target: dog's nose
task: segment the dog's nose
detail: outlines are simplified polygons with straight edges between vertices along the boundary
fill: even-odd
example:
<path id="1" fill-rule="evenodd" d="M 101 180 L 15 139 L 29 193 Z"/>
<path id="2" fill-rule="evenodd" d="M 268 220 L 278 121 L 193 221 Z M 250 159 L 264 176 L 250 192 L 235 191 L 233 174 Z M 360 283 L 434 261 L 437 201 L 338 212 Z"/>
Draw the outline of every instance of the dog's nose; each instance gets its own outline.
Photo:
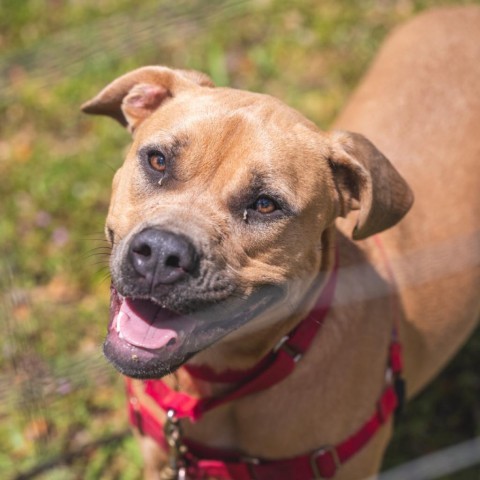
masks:
<path id="1" fill-rule="evenodd" d="M 154 287 L 160 284 L 172 284 L 180 280 L 193 272 L 198 264 L 198 255 L 192 243 L 185 237 L 168 231 L 152 228 L 148 228 L 135 235 L 130 244 L 129 253 L 129 259 L 136 273 L 145 278 L 146 281 Z"/>

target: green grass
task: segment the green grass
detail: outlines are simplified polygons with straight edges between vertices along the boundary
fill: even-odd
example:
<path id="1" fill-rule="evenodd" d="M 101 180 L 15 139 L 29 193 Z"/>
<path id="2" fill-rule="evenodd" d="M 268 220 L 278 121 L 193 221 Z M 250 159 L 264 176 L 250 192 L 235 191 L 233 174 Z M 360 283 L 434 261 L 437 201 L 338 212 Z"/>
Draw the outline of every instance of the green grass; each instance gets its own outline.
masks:
<path id="1" fill-rule="evenodd" d="M 78 106 L 119 74 L 146 64 L 163 64 L 206 71 L 218 84 L 270 93 L 286 101 L 325 129 L 332 122 L 390 29 L 431 5 L 470 3 L 457 1 L 313 0 L 290 2 L 285 0 L 188 2 L 106 0 L 61 2 L 57 0 L 3 0 L 0 5 L 0 223 L 0 320 L 3 326 L 0 385 L 0 478 L 10 478 L 43 464 L 46 470 L 35 478 L 56 479 L 139 479 L 140 456 L 131 436 L 95 445 L 99 441 L 126 429 L 122 381 L 101 357 L 100 347 L 108 315 L 108 284 L 102 228 L 108 204 L 112 173 L 120 164 L 130 136 L 110 120 L 82 116 Z M 455 364 L 412 405 L 394 440 L 385 464 L 392 465 L 478 434 L 480 419 L 479 394 L 477 334 Z"/>

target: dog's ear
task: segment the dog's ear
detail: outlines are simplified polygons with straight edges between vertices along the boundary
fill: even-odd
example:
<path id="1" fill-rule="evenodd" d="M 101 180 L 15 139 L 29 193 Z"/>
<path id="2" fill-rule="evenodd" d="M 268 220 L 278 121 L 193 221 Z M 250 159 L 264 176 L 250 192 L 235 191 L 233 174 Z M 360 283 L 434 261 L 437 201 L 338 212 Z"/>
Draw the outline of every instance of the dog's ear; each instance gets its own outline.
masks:
<path id="1" fill-rule="evenodd" d="M 164 101 L 188 89 L 203 87 L 214 87 L 213 83 L 208 76 L 200 72 L 183 70 L 173 70 L 166 67 L 156 66 L 147 66 L 128 73 L 118 78 L 108 85 L 96 96 L 81 106 L 83 112 L 91 114 L 107 115 L 113 118 L 133 132 L 143 120 L 153 113 Z"/>
<path id="2" fill-rule="evenodd" d="M 368 140 L 362 135 L 348 132 L 334 131 L 331 135 L 331 144 L 329 160 L 338 197 L 339 215 L 346 216 L 351 210 L 359 210 L 357 222 L 352 235 L 352 239 L 359 240 L 384 230 L 396 224 L 409 210 L 413 202 L 413 193 L 405 181 L 381 152 Z"/>

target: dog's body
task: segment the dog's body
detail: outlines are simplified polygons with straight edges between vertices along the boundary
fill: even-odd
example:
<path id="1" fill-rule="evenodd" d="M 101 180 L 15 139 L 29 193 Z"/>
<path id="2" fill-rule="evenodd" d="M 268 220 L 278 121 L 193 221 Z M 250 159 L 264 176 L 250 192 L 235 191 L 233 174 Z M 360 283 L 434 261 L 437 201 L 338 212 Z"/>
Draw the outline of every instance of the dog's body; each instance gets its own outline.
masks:
<path id="1" fill-rule="evenodd" d="M 479 178 L 480 145 L 475 133 L 480 125 L 480 45 L 480 12 L 479 8 L 447 9 L 421 15 L 394 35 L 381 52 L 366 78 L 337 122 L 336 126 L 357 131 L 366 135 L 383 151 L 388 151 L 390 158 L 415 192 L 415 203 L 404 222 L 382 235 L 388 247 L 390 258 L 398 260 L 398 271 L 404 315 L 404 332 L 409 390 L 413 394 L 433 377 L 464 341 L 478 318 L 478 286 L 480 201 Z"/>
<path id="2" fill-rule="evenodd" d="M 193 317 L 202 330 L 209 331 L 205 304 L 223 319 L 218 331 L 204 335 L 188 324 L 178 332 L 166 319 L 168 343 L 156 337 L 148 347 L 161 346 L 156 354 L 143 358 L 135 349 L 124 349 L 111 328 L 105 352 L 120 370 L 134 377 L 157 377 L 185 361 L 219 370 L 248 368 L 257 362 L 308 313 L 332 268 L 337 250 L 340 260 L 335 300 L 314 343 L 291 375 L 274 387 L 217 408 L 197 423 L 184 422 L 184 435 L 203 444 L 266 459 L 288 458 L 341 442 L 369 418 L 384 386 L 388 347 L 396 317 L 405 354 L 405 376 L 409 397 L 425 385 L 462 344 L 474 327 L 478 315 L 480 184 L 478 172 L 480 109 L 480 8 L 435 11 L 421 16 L 391 36 L 368 75 L 334 126 L 366 135 L 393 163 L 415 193 L 415 204 L 404 220 L 388 231 L 408 210 L 413 199 L 407 186 L 376 149 L 363 138 L 346 133 L 322 134 L 307 120 L 271 97 L 211 87 L 208 79 L 196 73 L 142 68 L 116 81 L 85 107 L 86 111 L 111 115 L 135 132 L 131 153 L 116 177 L 107 228 L 114 247 L 112 259 L 113 282 L 123 296 L 150 298 L 178 313 Z M 364 449 L 339 469 L 336 479 L 364 478 L 377 472 L 392 429 L 386 425 Z M 218 395 L 232 386 L 194 380 L 182 369 L 165 380 L 189 393 L 204 396 Z M 145 244 L 154 249 L 157 243 L 176 252 L 173 264 L 152 275 L 145 268 Z M 142 437 L 147 476 L 154 479 L 166 460 L 166 453 L 147 437 Z M 253 299 L 251 319 L 233 313 L 257 293 L 265 293 L 267 305 L 259 308 Z M 334 219 L 360 209 L 354 235 L 362 242 L 351 242 L 352 218 L 339 220 L 337 232 Z M 165 413 L 142 392 L 141 381 L 134 381 L 136 393 L 161 418 Z M 161 240 L 143 239 L 152 228 L 166 230 Z M 271 285 L 281 288 L 282 296 L 262 288 Z M 183 282 L 193 294 L 179 290 Z M 165 163 L 175 165 L 175 170 L 165 170 Z M 113 305 L 114 315 L 125 306 Z M 124 334 L 136 336 L 127 326 Z M 146 161 L 153 169 L 138 164 Z M 253 192 L 242 196 L 254 184 Z"/>

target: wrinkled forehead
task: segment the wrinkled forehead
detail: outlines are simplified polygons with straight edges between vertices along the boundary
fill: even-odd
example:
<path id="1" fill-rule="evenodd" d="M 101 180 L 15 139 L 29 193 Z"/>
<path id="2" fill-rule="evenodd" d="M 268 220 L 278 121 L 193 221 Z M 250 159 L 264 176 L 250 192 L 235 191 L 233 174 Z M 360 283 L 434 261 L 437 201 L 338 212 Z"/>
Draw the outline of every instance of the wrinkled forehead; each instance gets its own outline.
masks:
<path id="1" fill-rule="evenodd" d="M 267 183 L 283 179 L 285 187 L 292 190 L 297 182 L 312 175 L 313 171 L 319 168 L 320 159 L 324 154 L 321 139 L 322 135 L 314 125 L 297 112 L 273 97 L 225 88 L 208 90 L 199 95 L 197 91 L 170 100 L 141 125 L 135 136 L 133 148 L 157 148 L 171 153 L 170 157 L 182 165 L 176 172 L 179 181 L 187 181 L 191 179 L 229 183 L 234 180 L 231 173 L 240 181 L 262 182 Z"/>

